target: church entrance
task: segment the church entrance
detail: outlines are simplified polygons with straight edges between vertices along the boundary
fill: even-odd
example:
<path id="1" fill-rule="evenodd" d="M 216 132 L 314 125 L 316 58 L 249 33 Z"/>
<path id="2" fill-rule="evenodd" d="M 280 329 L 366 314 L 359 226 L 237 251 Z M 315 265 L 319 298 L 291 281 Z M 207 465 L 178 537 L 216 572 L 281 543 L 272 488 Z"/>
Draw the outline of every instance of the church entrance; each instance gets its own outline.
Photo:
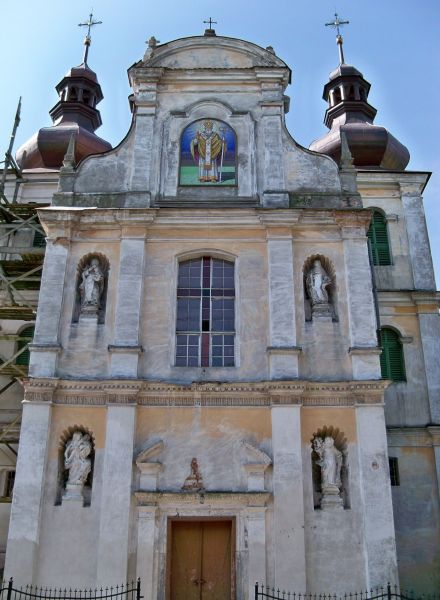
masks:
<path id="1" fill-rule="evenodd" d="M 233 546 L 233 520 L 172 520 L 169 531 L 171 538 L 168 556 L 169 571 L 168 583 L 170 600 L 234 600 L 234 576 L 233 561 L 234 557 Z"/>

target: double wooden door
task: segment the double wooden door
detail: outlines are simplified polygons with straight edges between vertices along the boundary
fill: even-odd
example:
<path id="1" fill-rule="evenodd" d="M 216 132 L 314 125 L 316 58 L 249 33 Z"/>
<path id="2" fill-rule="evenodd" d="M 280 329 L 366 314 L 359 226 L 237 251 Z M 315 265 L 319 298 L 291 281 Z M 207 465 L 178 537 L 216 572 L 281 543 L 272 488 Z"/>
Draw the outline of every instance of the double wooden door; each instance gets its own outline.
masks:
<path id="1" fill-rule="evenodd" d="M 172 521 L 171 526 L 170 587 L 170 600 L 232 600 L 233 589 L 232 572 L 232 522 L 227 520 L 221 521 Z"/>

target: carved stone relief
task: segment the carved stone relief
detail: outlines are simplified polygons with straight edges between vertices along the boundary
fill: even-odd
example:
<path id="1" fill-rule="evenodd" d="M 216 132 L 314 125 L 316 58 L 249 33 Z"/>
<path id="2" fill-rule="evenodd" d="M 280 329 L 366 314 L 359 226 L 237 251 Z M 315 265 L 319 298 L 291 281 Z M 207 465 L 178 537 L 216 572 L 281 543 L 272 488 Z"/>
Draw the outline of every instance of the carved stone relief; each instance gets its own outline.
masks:
<path id="1" fill-rule="evenodd" d="M 197 458 L 193 458 L 191 462 L 191 471 L 190 475 L 186 478 L 184 483 L 181 490 L 188 491 L 198 491 L 204 489 L 203 479 L 199 469 Z"/>

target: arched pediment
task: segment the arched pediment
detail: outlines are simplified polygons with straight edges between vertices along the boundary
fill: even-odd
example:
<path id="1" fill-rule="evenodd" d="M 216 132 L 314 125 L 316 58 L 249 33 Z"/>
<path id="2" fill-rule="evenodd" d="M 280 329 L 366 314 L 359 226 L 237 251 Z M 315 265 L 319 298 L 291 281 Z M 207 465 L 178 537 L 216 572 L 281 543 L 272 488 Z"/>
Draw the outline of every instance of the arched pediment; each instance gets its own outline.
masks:
<path id="1" fill-rule="evenodd" d="M 150 55 L 146 55 L 143 64 L 150 67 L 177 69 L 239 69 L 259 67 L 288 68 L 285 62 L 280 59 L 272 52 L 249 42 L 234 38 L 197 36 L 195 37 L 183 38 L 164 44 L 158 45 Z"/>

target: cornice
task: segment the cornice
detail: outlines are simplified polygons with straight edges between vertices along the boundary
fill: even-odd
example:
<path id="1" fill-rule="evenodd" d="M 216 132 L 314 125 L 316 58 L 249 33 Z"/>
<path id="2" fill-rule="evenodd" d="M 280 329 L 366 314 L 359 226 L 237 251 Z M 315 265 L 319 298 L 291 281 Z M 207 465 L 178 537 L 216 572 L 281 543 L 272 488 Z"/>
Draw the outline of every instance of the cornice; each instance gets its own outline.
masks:
<path id="1" fill-rule="evenodd" d="M 440 445 L 440 426 L 428 426 L 426 427 L 414 427 L 388 428 L 387 431 L 388 447 L 431 447 Z"/>
<path id="2" fill-rule="evenodd" d="M 169 491 L 145 492 L 135 492 L 134 495 L 138 506 L 144 506 L 169 505 L 173 507 L 182 505 L 188 506 L 204 504 L 207 509 L 211 506 L 221 508 L 228 506 L 235 505 L 243 507 L 252 506 L 250 507 L 265 506 L 272 496 L 270 492 L 243 492 L 221 491 L 208 491 L 202 490 L 198 492 L 185 492 L 181 491 L 177 492 Z"/>
<path id="3" fill-rule="evenodd" d="M 268 407 L 280 405 L 323 406 L 351 406 L 382 403 L 384 392 L 390 382 L 383 380 L 328 382 L 316 382 L 299 380 L 281 381 L 210 383 L 193 383 L 188 385 L 140 380 L 103 380 L 97 381 L 46 379 L 31 379 L 23 380 L 26 402 L 46 401 L 61 405 L 102 406 L 113 404 L 164 407 L 192 407 L 196 406 L 211 407 Z"/>
<path id="4" fill-rule="evenodd" d="M 380 186 L 387 189 L 391 188 L 396 189 L 402 193 L 407 193 L 403 190 L 408 189 L 417 195 L 423 193 L 425 187 L 432 173 L 425 171 L 401 171 L 357 170 L 357 176 L 358 188 L 376 188 Z"/>

